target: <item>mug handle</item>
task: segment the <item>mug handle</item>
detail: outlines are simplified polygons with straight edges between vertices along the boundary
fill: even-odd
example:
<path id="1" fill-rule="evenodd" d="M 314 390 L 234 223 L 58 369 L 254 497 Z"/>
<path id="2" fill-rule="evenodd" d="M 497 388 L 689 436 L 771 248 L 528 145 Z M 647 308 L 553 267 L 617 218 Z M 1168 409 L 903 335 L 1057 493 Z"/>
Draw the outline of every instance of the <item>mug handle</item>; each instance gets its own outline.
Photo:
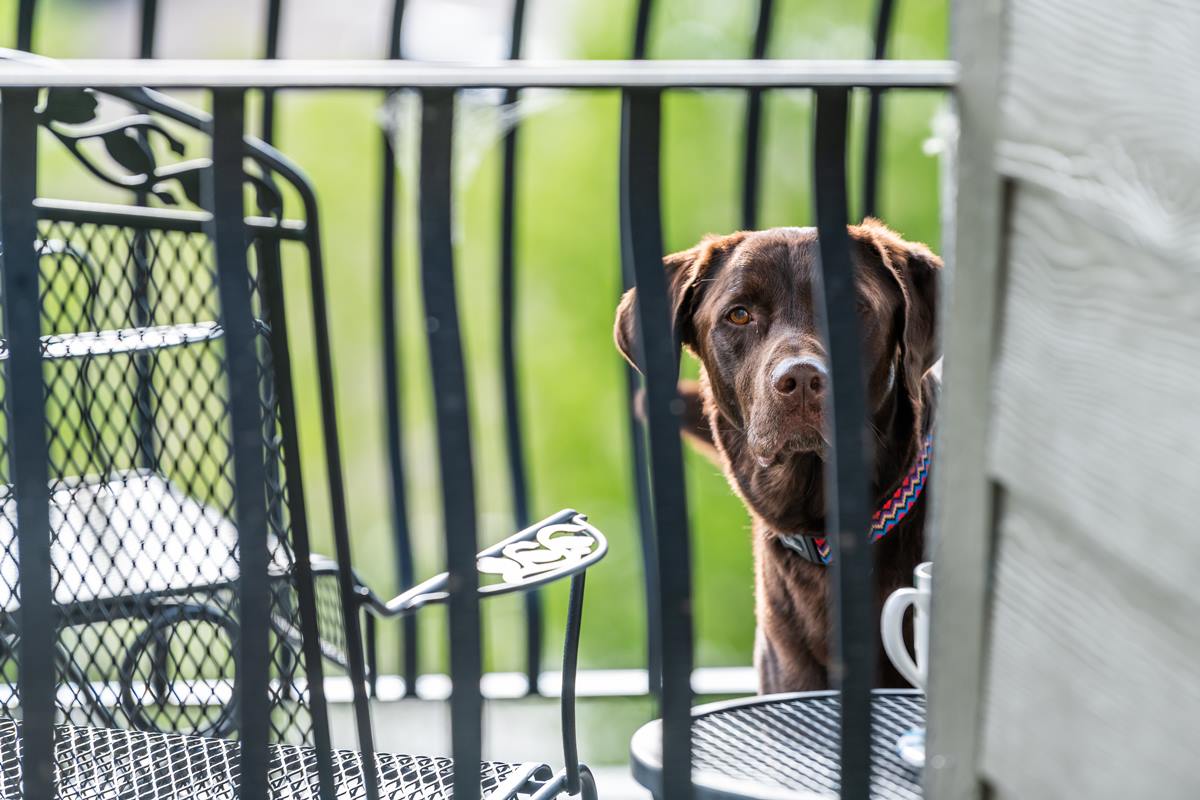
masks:
<path id="1" fill-rule="evenodd" d="M 897 590 L 888 597 L 883 607 L 881 617 L 881 637 L 885 652 L 899 673 L 917 688 L 924 688 L 924 679 L 919 668 L 905 643 L 903 622 L 905 613 L 910 605 L 915 605 L 920 594 L 918 589 L 910 587 Z"/>

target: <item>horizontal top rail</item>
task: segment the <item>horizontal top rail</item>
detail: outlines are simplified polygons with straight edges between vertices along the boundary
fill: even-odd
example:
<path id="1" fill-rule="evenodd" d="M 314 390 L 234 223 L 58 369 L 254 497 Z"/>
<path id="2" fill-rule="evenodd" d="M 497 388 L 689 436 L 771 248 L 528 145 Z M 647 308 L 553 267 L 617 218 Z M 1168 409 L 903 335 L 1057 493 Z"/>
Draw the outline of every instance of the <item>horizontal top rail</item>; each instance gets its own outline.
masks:
<path id="1" fill-rule="evenodd" d="M 791 60 L 533 61 L 478 63 L 438 63 L 378 60 L 124 60 L 66 59 L 0 62 L 0 88 L 80 87 L 235 88 L 734 88 L 808 88 L 828 86 L 878 88 L 952 88 L 958 80 L 958 64 L 950 61 L 886 60 Z"/>

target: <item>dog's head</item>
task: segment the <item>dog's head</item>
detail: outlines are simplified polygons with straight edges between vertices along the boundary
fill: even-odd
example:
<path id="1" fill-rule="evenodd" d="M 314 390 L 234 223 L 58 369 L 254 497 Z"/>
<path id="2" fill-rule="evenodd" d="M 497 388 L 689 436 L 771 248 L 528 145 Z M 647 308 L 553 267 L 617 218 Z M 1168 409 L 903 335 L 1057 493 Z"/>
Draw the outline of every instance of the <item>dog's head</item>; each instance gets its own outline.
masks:
<path id="1" fill-rule="evenodd" d="M 810 228 L 780 228 L 705 238 L 697 247 L 664 258 L 675 329 L 684 345 L 699 358 L 714 437 L 746 499 L 754 504 L 755 484 L 775 495 L 795 476 L 797 462 L 819 465 L 827 453 L 829 438 L 826 419 L 827 352 L 817 326 L 814 287 L 819 268 L 816 231 Z M 888 424 L 911 427 L 921 418 L 922 378 L 939 356 L 935 315 L 941 261 L 924 246 L 907 242 L 874 219 L 850 228 L 869 406 L 876 415 L 890 414 Z M 617 311 L 615 338 L 620 351 L 633 363 L 636 289 L 625 294 Z M 768 518 L 773 509 L 759 508 Z"/>

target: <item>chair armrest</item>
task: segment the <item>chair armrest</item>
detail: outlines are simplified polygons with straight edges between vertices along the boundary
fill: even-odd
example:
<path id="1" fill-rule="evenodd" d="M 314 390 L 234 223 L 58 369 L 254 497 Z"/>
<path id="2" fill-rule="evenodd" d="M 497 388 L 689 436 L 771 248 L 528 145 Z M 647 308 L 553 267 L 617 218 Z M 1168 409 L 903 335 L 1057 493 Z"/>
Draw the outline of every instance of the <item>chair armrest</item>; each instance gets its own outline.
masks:
<path id="1" fill-rule="evenodd" d="M 608 548 L 605 536 L 587 521 L 586 516 L 571 509 L 565 509 L 481 551 L 477 556 L 477 568 L 481 576 L 496 576 L 497 580 L 479 585 L 478 592 L 481 597 L 531 590 L 556 580 L 582 572 L 603 558 Z M 403 616 L 427 605 L 448 600 L 448 573 L 443 572 L 420 583 L 391 599 L 384 601 L 363 584 L 357 588 L 366 611 L 381 617 Z"/>

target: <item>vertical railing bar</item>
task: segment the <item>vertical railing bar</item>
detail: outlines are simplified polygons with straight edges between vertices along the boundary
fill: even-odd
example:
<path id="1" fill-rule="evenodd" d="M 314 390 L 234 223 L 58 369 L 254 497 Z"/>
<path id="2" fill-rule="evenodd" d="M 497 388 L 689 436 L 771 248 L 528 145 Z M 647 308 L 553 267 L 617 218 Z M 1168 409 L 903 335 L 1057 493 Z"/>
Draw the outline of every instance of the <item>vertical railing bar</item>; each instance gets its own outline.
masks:
<path id="1" fill-rule="evenodd" d="M 278 52 L 278 41 L 282 0 L 268 0 L 267 16 L 265 28 L 264 58 L 270 60 L 276 59 Z M 262 140 L 268 144 L 274 145 L 275 89 L 262 89 L 261 127 L 260 132 Z M 275 485 L 281 485 L 280 466 L 277 459 L 269 459 L 267 463 L 268 479 Z M 272 521 L 279 529 L 283 529 L 283 508 L 281 503 L 271 505 Z M 275 267 L 278 267 L 279 250 L 277 245 L 272 248 L 260 248 L 266 259 L 276 259 Z M 261 170 L 262 179 L 269 187 L 276 188 L 276 182 L 272 172 L 265 168 Z M 264 420 L 264 435 L 273 435 L 275 420 Z M 283 655 L 285 659 L 289 657 L 286 650 Z M 264 263 L 261 267 L 265 269 L 268 265 Z"/>
<path id="2" fill-rule="evenodd" d="M 657 577 L 659 588 L 659 647 L 662 661 L 661 714 L 663 721 L 663 797 L 667 800 L 691 797 L 690 705 L 692 700 L 690 681 L 693 658 L 688 520 L 680 428 L 682 411 L 677 392 L 679 345 L 671 323 L 662 258 L 660 183 L 661 92 L 657 90 L 626 90 L 623 99 L 623 133 L 625 153 L 621 231 L 624 260 L 631 264 L 637 287 L 637 362 L 644 367 L 651 489 L 657 545 Z"/>
<path id="3" fill-rule="evenodd" d="M 403 423 L 396 301 L 396 231 L 397 197 L 396 156 L 390 134 L 385 129 L 382 133 L 381 218 L 381 312 L 387 449 L 392 502 L 391 507 L 395 565 L 399 585 L 402 590 L 412 586 L 416 577 L 408 520 L 403 453 Z M 401 656 L 405 696 L 415 697 L 419 665 L 417 614 L 409 614 L 402 619 L 403 638 Z M 400 59 L 405 0 L 396 0 L 393 6 L 388 55 L 391 60 Z"/>
<path id="4" fill-rule="evenodd" d="M 526 9 L 526 0 L 514 0 L 510 26 L 510 32 L 508 60 L 513 61 L 518 60 L 522 57 L 523 33 Z"/>
<path id="5" fill-rule="evenodd" d="M 267 798 L 270 724 L 269 691 L 269 597 L 265 470 L 263 460 L 262 422 L 247 255 L 247 236 L 244 221 L 243 176 L 244 92 L 238 89 L 217 89 L 213 90 L 212 165 L 207 182 L 207 203 L 212 213 L 210 234 L 215 254 L 223 322 L 235 490 L 234 502 L 238 536 L 239 570 L 238 593 L 240 624 L 236 638 L 238 731 L 241 753 L 239 799 Z"/>
<path id="6" fill-rule="evenodd" d="M 646 58 L 653 4 L 653 0 L 639 0 L 636 10 L 633 45 L 632 50 L 632 59 L 639 60 Z"/>
<path id="7" fill-rule="evenodd" d="M 268 60 L 274 60 L 278 58 L 282 5 L 282 0 L 268 0 L 267 15 L 265 30 L 264 58 Z M 264 142 L 274 144 L 276 89 L 263 89 L 262 97 L 261 136 Z"/>
<path id="8" fill-rule="evenodd" d="M 282 0 L 268 0 L 265 30 L 264 59 L 270 60 L 277 59 Z M 262 99 L 260 137 L 266 144 L 274 144 L 274 129 L 276 92 L 272 89 L 265 89 L 261 91 Z M 279 272 L 280 253 L 278 239 L 268 245 L 258 248 L 261 257 L 260 272 L 274 271 L 282 282 L 282 276 Z M 269 485 L 282 486 L 281 465 L 276 457 L 266 463 Z M 269 508 L 273 524 L 282 531 L 285 524 L 283 502 L 272 502 Z M 263 181 L 272 188 L 276 187 L 275 175 L 268 169 L 262 168 L 261 175 Z M 264 436 L 274 436 L 275 419 L 264 419 Z M 287 668 L 292 654 L 285 649 L 281 655 Z M 281 301 L 283 288 L 279 288 Z"/>
<path id="9" fill-rule="evenodd" d="M 449 587 L 450 668 L 453 689 L 450 701 L 452 754 L 454 758 L 453 793 L 456 800 L 478 800 L 480 789 L 481 729 L 482 702 L 479 687 L 482 668 L 476 561 L 477 545 L 473 467 L 470 439 L 469 408 L 453 273 L 451 163 L 455 91 L 439 89 L 422 91 L 419 191 L 420 249 L 422 284 L 435 403 Z"/>
<path id="10" fill-rule="evenodd" d="M 633 367 L 626 364 L 626 397 L 629 416 L 629 430 L 632 447 L 636 508 L 642 551 L 647 617 L 647 677 L 649 695 L 660 700 L 663 675 L 659 623 L 661 615 L 658 581 L 658 549 L 654 529 L 654 511 L 649 483 L 649 468 L 645 426 L 632 414 L 642 376 Z M 635 282 L 631 267 L 624 269 L 626 289 L 632 287 Z"/>
<path id="11" fill-rule="evenodd" d="M 134 355 L 137 455 L 139 466 L 154 472 L 159 472 L 159 460 L 155 443 L 154 406 L 151 374 L 153 363 L 148 353 L 138 353 Z M 151 319 L 149 298 L 150 286 L 150 263 L 148 232 L 138 228 L 132 233 L 133 279 L 133 323 L 139 327 L 150 325 Z M 139 59 L 153 59 L 157 25 L 158 0 L 142 0 L 139 36 Z M 143 189 L 135 192 L 135 203 L 139 206 L 147 205 L 149 196 Z M 143 147 L 148 147 L 147 132 L 139 129 L 135 135 Z"/>
<path id="12" fill-rule="evenodd" d="M 285 301 L 278 253 L 279 239 L 268 239 L 259 250 L 271 252 L 261 258 L 262 270 L 260 278 L 271 327 L 270 341 L 274 383 L 279 405 L 281 435 L 287 484 L 289 516 L 305 669 L 321 800 L 334 800 L 335 794 L 333 773 L 331 736 L 324 688 L 323 655 L 321 649 L 306 502 L 298 437 L 296 409 L 294 400 Z"/>
<path id="13" fill-rule="evenodd" d="M 517 372 L 517 359 L 515 342 L 516 298 L 516 267 L 515 260 L 517 119 L 520 115 L 513 115 L 514 123 L 504 136 L 501 194 L 500 263 L 500 336 L 504 405 L 506 417 L 506 445 L 515 530 L 525 529 L 529 523 L 527 474 L 524 454 Z M 542 651 L 542 618 L 540 593 L 535 591 L 524 594 L 526 625 L 525 662 L 528 694 L 538 694 Z M 521 56 L 526 0 L 515 0 L 512 13 L 510 39 L 509 60 L 518 60 Z M 511 106 L 518 101 L 519 93 L 517 89 L 507 89 L 504 96 L 504 106 Z"/>
<path id="14" fill-rule="evenodd" d="M 17 39 L 17 50 L 32 52 L 32 42 L 34 30 L 36 0 L 20 0 L 18 8 Z"/>
<path id="15" fill-rule="evenodd" d="M 650 496 L 649 477 L 645 427 L 634 414 L 641 378 L 636 369 L 625 364 L 626 408 L 633 461 L 633 480 L 636 502 L 639 535 L 642 551 L 644 585 L 647 613 L 647 674 L 649 691 L 652 697 L 661 699 L 662 666 L 659 648 L 660 634 L 657 626 L 660 615 L 657 579 L 658 567 L 657 543 L 654 534 L 654 511 Z M 653 0 L 639 0 L 636 14 L 631 57 L 639 61 L 646 57 Z M 624 204 L 630 193 L 625 186 L 628 174 L 628 137 L 622 134 L 620 178 L 621 184 L 620 202 Z M 633 266 L 629 259 L 622 259 L 622 290 L 627 290 L 635 284 Z"/>
<path id="16" fill-rule="evenodd" d="M 266 282 L 270 280 L 266 273 L 273 273 L 279 283 L 279 303 L 282 310 L 282 276 L 279 269 L 280 256 L 279 241 L 276 239 L 258 243 L 259 265 L 259 279 L 263 284 L 264 304 L 268 302 Z M 271 495 L 268 510 L 274 529 L 282 531 L 286 524 L 282 489 L 284 482 L 279 457 L 273 457 L 266 460 L 268 487 L 281 487 L 280 496 Z M 281 7 L 281 0 L 268 0 L 265 29 L 264 58 L 269 60 L 277 58 Z M 259 137 L 268 144 L 274 144 L 275 89 L 263 89 Z M 294 652 L 281 644 L 281 677 L 287 679 L 294 673 Z M 263 421 L 263 438 L 268 439 L 275 435 L 276 420 L 268 414 Z M 264 167 L 261 171 L 262 180 L 270 187 L 276 187 L 275 175 Z M 318 752 L 318 776 L 324 781 L 322 757 Z M 312 703 L 324 702 L 323 686 Z M 315 617 L 312 624 L 313 636 L 317 636 Z M 291 465 L 292 459 L 289 452 L 283 459 Z M 321 728 L 314 713 L 314 727 Z M 284 595 L 280 602 L 290 602 L 290 598 Z M 299 475 L 288 467 L 289 475 Z M 304 661 L 312 661 L 306 652 Z M 320 739 L 322 734 L 318 732 L 316 739 Z M 298 569 L 298 579 L 303 580 Z M 306 565 L 304 572 L 311 572 Z M 291 688 L 285 686 L 285 692 Z M 298 457 L 295 462 L 298 468 Z M 301 608 L 302 615 L 306 612 Z"/>
<path id="17" fill-rule="evenodd" d="M 760 185 L 762 130 L 763 91 L 759 89 L 750 89 L 747 95 L 747 110 L 744 147 L 742 201 L 742 229 L 751 230 L 758 228 L 758 201 Z M 765 58 L 773 19 L 773 0 L 760 0 L 753 41 L 752 58 L 758 60 Z"/>
<path id="18" fill-rule="evenodd" d="M 152 382 L 153 361 L 148 353 L 140 352 L 134 355 L 133 362 L 136 381 L 135 390 L 137 457 L 139 467 L 156 472 L 160 469 L 154 423 L 155 415 Z M 132 306 L 134 324 L 139 327 L 151 325 L 152 320 L 149 297 L 151 280 L 149 237 L 148 231 L 139 229 L 132 232 L 131 250 L 133 271 Z M 147 202 L 147 194 L 139 191 L 134 199 L 138 206 L 144 206 Z M 138 139 L 144 141 L 145 133 L 138 131 Z"/>
<path id="19" fill-rule="evenodd" d="M 137 414 L 136 428 L 138 465 L 146 470 L 159 471 L 159 465 L 153 423 L 153 399 L 151 389 L 151 379 L 152 361 L 143 353 L 138 353 L 133 360 L 136 379 L 135 396 L 135 406 Z M 135 234 L 133 241 L 133 263 L 136 271 L 134 288 L 134 324 L 138 326 L 149 325 L 148 299 L 149 283 L 149 270 L 147 246 L 144 233 Z"/>
<path id="20" fill-rule="evenodd" d="M 37 183 L 37 124 L 35 113 L 38 91 L 31 89 L 4 90 L 0 107 L 0 238 L 5 244 L 2 253 L 4 306 L 10 351 L 7 374 L 11 420 L 11 453 L 18 525 L 17 536 L 19 570 L 20 624 L 18 694 L 23 720 L 22 745 L 23 792 L 25 797 L 54 797 L 54 738 L 57 622 L 54 615 L 50 551 L 47 424 L 45 414 L 45 380 L 39 344 L 41 329 L 40 275 L 36 252 L 37 218 L 33 204 Z"/>
<path id="21" fill-rule="evenodd" d="M 866 546 L 870 519 L 868 466 L 872 460 L 862 364 L 856 285 L 847 229 L 846 146 L 849 88 L 816 89 L 813 171 L 821 276 L 817 284 L 821 325 L 830 355 L 833 403 L 826 410 L 832 416 L 833 450 L 825 471 L 826 523 L 833 545 L 834 641 L 830 643 L 834 657 L 830 671 L 834 684 L 841 689 L 841 799 L 868 800 L 870 780 L 871 688 L 875 672 L 875 657 L 870 552 Z"/>
<path id="22" fill-rule="evenodd" d="M 385 143 L 383 163 L 384 177 L 381 211 L 382 223 L 381 286 L 384 383 L 387 448 L 391 489 L 391 511 L 396 575 L 401 590 L 411 587 L 415 580 L 415 569 L 409 528 L 403 457 L 402 402 L 399 373 L 400 369 L 397 336 L 395 244 L 396 186 L 391 174 L 395 169 L 395 160 L 390 144 Z M 401 657 L 406 696 L 415 696 L 418 671 L 417 614 L 410 614 L 402 619 L 403 638 Z"/>
<path id="23" fill-rule="evenodd" d="M 864 149 L 862 200 L 862 217 L 878 215 L 878 185 L 879 181 L 882 120 L 882 108 L 883 90 L 873 87 L 869 90 L 869 96 Z M 877 0 L 872 57 L 877 60 L 885 59 L 893 15 L 894 0 Z"/>
<path id="24" fill-rule="evenodd" d="M 143 59 L 153 58 L 154 46 L 156 35 L 158 0 L 142 0 L 139 36 L 139 57 Z"/>
<path id="25" fill-rule="evenodd" d="M 393 10 L 389 34 L 389 45 L 388 58 L 392 60 L 402 59 L 402 42 L 403 24 L 406 7 L 406 0 L 393 0 Z"/>
<path id="26" fill-rule="evenodd" d="M 659 548 L 654 536 L 654 506 L 650 494 L 650 477 L 649 456 L 646 450 L 646 427 L 634 414 L 638 388 L 641 384 L 641 375 L 626 362 L 625 369 L 625 384 L 626 414 L 629 420 L 629 435 L 634 455 L 634 489 L 637 506 L 637 531 L 641 534 L 643 583 L 646 594 L 646 676 L 650 697 L 662 699 L 662 652 L 659 648 L 662 636 L 659 626 L 661 611 L 659 607 Z M 623 270 L 626 290 L 635 284 L 634 274 L 631 268 Z"/>

